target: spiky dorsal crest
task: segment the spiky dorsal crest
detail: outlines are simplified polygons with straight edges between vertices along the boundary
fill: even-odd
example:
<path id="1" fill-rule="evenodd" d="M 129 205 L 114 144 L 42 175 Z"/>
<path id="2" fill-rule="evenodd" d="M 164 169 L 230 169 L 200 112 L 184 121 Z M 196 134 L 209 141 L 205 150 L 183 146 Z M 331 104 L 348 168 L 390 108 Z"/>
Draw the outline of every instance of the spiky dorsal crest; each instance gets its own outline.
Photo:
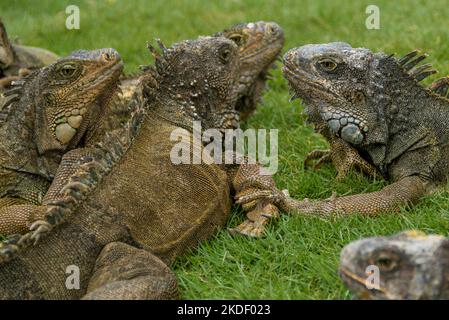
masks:
<path id="1" fill-rule="evenodd" d="M 107 134 L 103 140 L 94 146 L 95 156 L 82 159 L 83 163 L 78 169 L 70 178 L 68 182 L 61 191 L 63 199 L 48 203 L 44 219 L 35 221 L 30 227 L 30 231 L 23 235 L 14 235 L 9 237 L 0 244 L 0 263 L 5 263 L 15 257 L 26 248 L 34 246 L 43 238 L 51 234 L 52 231 L 68 220 L 71 215 L 75 213 L 78 208 L 99 185 L 104 177 L 109 173 L 127 151 L 131 145 L 141 125 L 146 114 L 145 104 L 147 103 L 143 95 L 136 93 L 135 99 L 132 99 L 136 105 L 132 108 L 133 112 L 127 123 L 121 128 Z"/>
<path id="2" fill-rule="evenodd" d="M 439 72 L 432 68 L 432 64 L 428 63 L 419 65 L 421 62 L 428 57 L 428 54 L 422 53 L 418 50 L 413 50 L 402 57 L 398 59 L 393 59 L 400 67 L 406 75 L 413 79 L 426 91 L 430 94 L 438 98 L 448 100 L 449 88 L 449 77 L 444 77 L 439 79 L 435 81 L 427 87 L 424 87 L 420 82 L 430 76 Z"/>
<path id="3" fill-rule="evenodd" d="M 0 107 L 0 127 L 6 122 L 8 118 L 11 113 L 20 102 L 20 100 L 25 93 L 27 89 L 28 84 L 32 82 L 39 72 L 39 70 L 35 70 L 26 76 L 18 80 L 12 82 L 11 88 L 2 93 L 2 97 L 5 99 Z"/>
<path id="4" fill-rule="evenodd" d="M 401 58 L 397 60 L 398 64 L 411 76 L 419 82 L 432 75 L 438 72 L 434 69 L 433 69 L 431 64 L 427 64 L 419 65 L 422 61 L 428 57 L 428 54 L 424 53 L 421 53 L 417 50 L 413 50 Z"/>

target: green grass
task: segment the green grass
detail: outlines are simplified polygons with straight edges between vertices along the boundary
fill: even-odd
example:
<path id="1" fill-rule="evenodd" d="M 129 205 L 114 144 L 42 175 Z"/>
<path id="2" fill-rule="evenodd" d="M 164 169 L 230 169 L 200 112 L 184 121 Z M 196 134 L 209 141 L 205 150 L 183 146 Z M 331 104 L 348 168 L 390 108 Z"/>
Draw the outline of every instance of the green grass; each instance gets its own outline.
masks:
<path id="1" fill-rule="evenodd" d="M 0 6 L 1 15 L 11 36 L 19 36 L 23 43 L 48 48 L 62 55 L 79 48 L 114 47 L 120 52 L 127 65 L 127 71 L 134 71 L 137 66 L 151 61 L 145 47 L 146 41 L 158 37 L 169 44 L 180 40 L 213 33 L 237 22 L 264 20 L 275 20 L 285 29 L 286 41 L 285 49 L 309 43 L 319 43 L 339 40 L 385 52 L 402 54 L 414 48 L 421 48 L 430 54 L 429 61 L 444 75 L 449 73 L 448 50 L 449 30 L 447 26 L 449 8 L 446 0 L 424 1 L 281 1 L 201 1 L 197 0 L 181 1 L 79 1 L 1 1 Z M 269 226 L 266 236 L 258 240 L 230 237 L 225 230 L 218 233 L 215 237 L 176 262 L 174 267 L 179 279 L 183 298 L 192 299 L 220 298 L 233 299 L 241 298 L 298 299 L 345 299 L 351 297 L 339 280 L 336 272 L 340 250 L 345 244 L 360 237 L 395 233 L 405 229 L 415 228 L 431 233 L 447 234 L 449 223 L 449 196 L 444 190 L 425 198 L 417 207 L 403 210 L 400 214 L 389 214 L 373 218 L 364 218 L 357 215 L 347 218 L 324 219 L 298 216 L 284 216 Z M 313 149 L 326 147 L 324 140 L 303 123 L 301 115 L 302 107 L 298 101 L 289 104 L 287 85 L 278 70 L 269 84 L 270 89 L 265 96 L 265 103 L 248 123 L 247 127 L 279 128 L 280 165 L 276 180 L 281 188 L 288 188 L 294 197 L 322 198 L 330 196 L 333 190 L 342 195 L 377 190 L 384 184 L 380 181 L 373 182 L 354 173 L 342 182 L 336 182 L 334 169 L 328 166 L 317 172 L 304 171 L 302 163 L 306 154 Z M 78 4 L 81 10 L 81 29 L 76 31 L 65 30 L 65 6 L 69 4 Z M 369 4 L 379 5 L 381 14 L 381 30 L 367 30 L 365 26 L 365 7 Z M 242 221 L 242 213 L 236 209 L 228 225 L 233 226 Z"/>

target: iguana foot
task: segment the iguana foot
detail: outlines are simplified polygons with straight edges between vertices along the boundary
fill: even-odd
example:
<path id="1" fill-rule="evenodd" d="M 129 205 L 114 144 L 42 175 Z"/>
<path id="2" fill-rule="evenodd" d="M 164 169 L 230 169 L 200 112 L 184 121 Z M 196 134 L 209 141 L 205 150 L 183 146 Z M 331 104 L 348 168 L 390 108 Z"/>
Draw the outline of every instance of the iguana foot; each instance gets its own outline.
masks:
<path id="1" fill-rule="evenodd" d="M 308 154 L 304 162 L 304 167 L 306 168 L 311 167 L 311 162 L 314 160 L 319 159 L 313 167 L 314 171 L 318 169 L 324 164 L 329 163 L 333 163 L 337 172 L 336 180 L 341 181 L 346 177 L 350 171 L 354 169 L 370 177 L 377 177 L 381 175 L 374 166 L 361 157 L 357 150 L 342 141 L 335 141 L 338 139 L 334 139 L 331 150 L 314 150 Z"/>
<path id="2" fill-rule="evenodd" d="M 332 162 L 331 154 L 331 150 L 313 150 L 312 152 L 308 153 L 305 160 L 304 161 L 304 168 L 308 169 L 308 168 L 312 167 L 312 161 L 314 160 L 318 160 L 314 166 L 313 164 L 313 169 L 316 170 L 320 168 L 323 164 L 330 163 Z"/>
<path id="3" fill-rule="evenodd" d="M 257 208 L 251 211 L 247 215 L 248 219 L 247 219 L 241 224 L 234 228 L 230 228 L 229 231 L 232 235 L 242 235 L 250 237 L 258 238 L 262 236 L 264 231 L 265 226 L 268 222 L 270 218 L 275 218 L 279 217 L 279 212 L 276 206 L 270 203 L 261 208 Z"/>

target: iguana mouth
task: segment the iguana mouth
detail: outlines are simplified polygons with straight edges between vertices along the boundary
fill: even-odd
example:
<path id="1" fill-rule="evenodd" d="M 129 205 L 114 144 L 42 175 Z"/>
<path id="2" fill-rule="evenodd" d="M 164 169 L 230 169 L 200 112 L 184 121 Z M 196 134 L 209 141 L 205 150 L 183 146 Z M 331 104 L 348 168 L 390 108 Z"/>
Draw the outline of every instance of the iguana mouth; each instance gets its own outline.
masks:
<path id="1" fill-rule="evenodd" d="M 366 293 L 366 297 L 372 296 L 373 294 L 376 295 L 381 294 L 385 296 L 385 298 L 390 299 L 394 299 L 390 293 L 383 287 L 379 285 L 377 288 L 373 287 L 372 289 L 368 289 L 366 285 L 366 278 L 364 278 L 352 272 L 345 268 L 341 267 L 340 266 L 339 272 L 341 276 L 347 280 L 352 281 L 363 287 L 364 290 L 367 291 L 369 290 L 371 294 Z"/>
<path id="2" fill-rule="evenodd" d="M 344 100 L 339 95 L 328 89 L 322 83 L 310 79 L 305 72 L 301 71 L 298 67 L 293 68 L 286 62 L 283 68 L 283 72 L 288 81 L 293 94 L 292 99 L 301 98 L 308 105 L 312 104 L 312 107 L 306 109 L 306 116 L 313 118 L 309 121 L 313 123 L 320 120 L 325 121 L 331 132 L 337 136 L 341 137 L 346 141 L 355 145 L 362 143 L 364 139 L 364 135 L 368 132 L 368 127 L 366 121 L 362 119 L 357 115 L 347 111 L 343 111 L 333 105 L 340 103 L 344 105 Z"/>

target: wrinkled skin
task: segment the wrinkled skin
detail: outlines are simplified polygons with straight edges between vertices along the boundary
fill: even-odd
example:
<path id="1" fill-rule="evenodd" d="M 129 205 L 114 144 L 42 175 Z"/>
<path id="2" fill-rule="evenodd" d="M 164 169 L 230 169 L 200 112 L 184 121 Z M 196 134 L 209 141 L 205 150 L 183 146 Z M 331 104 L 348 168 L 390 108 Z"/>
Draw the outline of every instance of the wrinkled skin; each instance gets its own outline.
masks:
<path id="1" fill-rule="evenodd" d="M 448 269 L 449 263 L 449 241 L 445 237 L 434 235 L 427 235 L 414 231 L 407 231 L 394 236 L 366 238 L 350 243 L 341 251 L 339 274 L 348 289 L 359 299 L 407 299 L 411 300 L 422 299 L 449 299 L 449 293 Z M 377 267 L 379 271 L 379 286 L 373 287 L 374 282 L 366 281 L 372 273 L 365 273 L 368 267 L 372 268 Z M 371 287 L 366 287 L 367 282 Z"/>
<path id="2" fill-rule="evenodd" d="M 93 140 L 105 133 L 98 119 L 103 117 L 110 99 L 114 93 L 120 75 L 123 69 L 123 64 L 117 52 L 111 48 L 89 51 L 76 51 L 52 64 L 35 72 L 27 78 L 17 83 L 14 89 L 6 93 L 9 98 L 2 110 L 3 121 L 0 125 L 0 134 L 3 138 L 0 148 L 0 221 L 0 235 L 27 231 L 30 221 L 35 219 L 33 206 L 40 204 L 55 174 L 63 155 L 73 149 L 87 145 Z"/>
<path id="3" fill-rule="evenodd" d="M 171 135 L 182 130 L 183 144 L 189 142 L 189 150 L 202 151 L 202 144 L 193 142 L 192 149 L 190 147 L 193 120 L 200 120 L 204 128 L 221 128 L 223 116 L 235 113 L 234 107 L 238 95 L 236 83 L 239 76 L 239 63 L 238 48 L 231 40 L 221 37 L 203 37 L 196 40 L 184 41 L 167 49 L 161 45 L 162 53 L 151 47 L 152 52 L 156 59 L 155 67 L 147 67 L 132 103 L 138 103 L 130 122 L 124 127 L 109 134 L 90 150 L 85 149 L 81 154 L 77 148 L 65 154 L 54 180 L 43 201 L 44 217 L 33 222 L 27 234 L 11 237 L 0 245 L 0 297 L 6 299 L 17 298 L 78 299 L 165 299 L 177 297 L 176 278 L 166 265 L 201 241 L 208 238 L 224 225 L 231 212 L 232 193 L 250 194 L 256 190 L 270 190 L 275 188 L 272 176 L 261 176 L 258 165 L 245 164 L 227 165 L 215 164 L 208 154 L 202 163 L 175 165 L 171 158 L 174 142 Z M 277 209 L 269 199 L 260 198 L 251 204 L 251 220 L 244 231 L 253 234 L 262 230 L 270 213 L 277 214 Z M 77 265 L 83 277 L 80 290 L 68 290 L 65 286 L 67 260 Z M 30 276 L 25 279 L 19 275 L 26 271 Z"/>
<path id="4" fill-rule="evenodd" d="M 297 201 L 278 193 L 271 196 L 287 211 L 321 215 L 361 213 L 365 215 L 374 215 L 387 212 L 396 212 L 406 205 L 418 202 L 423 195 L 446 182 L 449 169 L 448 149 L 449 131 L 447 124 L 449 117 L 449 101 L 421 86 L 418 81 L 427 74 L 415 61 L 407 57 L 400 60 L 382 53 L 374 53 L 364 48 L 353 48 L 345 43 L 329 43 L 331 44 L 308 45 L 290 50 L 284 57 L 283 72 L 296 96 L 300 97 L 307 106 L 307 113 L 312 122 L 324 122 L 330 132 L 344 140 L 381 173 L 391 184 L 376 192 L 340 197 L 333 195 L 330 199 L 314 201 L 305 200 Z M 253 200 L 254 196 L 238 200 L 241 204 Z"/>
<path id="5" fill-rule="evenodd" d="M 274 67 L 275 62 L 278 58 L 284 43 L 284 36 L 282 28 L 274 22 L 268 22 L 261 21 L 253 23 L 243 23 L 235 25 L 227 29 L 214 35 L 216 37 L 224 37 L 234 41 L 239 48 L 240 64 L 240 76 L 237 81 L 239 98 L 235 104 L 235 115 L 223 121 L 229 122 L 227 127 L 239 127 L 239 120 L 246 120 L 255 110 L 266 87 L 266 82 L 269 76 L 270 69 Z M 113 108 L 114 114 L 110 119 L 109 128 L 113 129 L 126 122 L 129 117 L 131 110 L 124 108 L 132 97 L 139 81 L 139 75 L 125 78 L 121 82 L 119 100 L 114 103 Z"/>

